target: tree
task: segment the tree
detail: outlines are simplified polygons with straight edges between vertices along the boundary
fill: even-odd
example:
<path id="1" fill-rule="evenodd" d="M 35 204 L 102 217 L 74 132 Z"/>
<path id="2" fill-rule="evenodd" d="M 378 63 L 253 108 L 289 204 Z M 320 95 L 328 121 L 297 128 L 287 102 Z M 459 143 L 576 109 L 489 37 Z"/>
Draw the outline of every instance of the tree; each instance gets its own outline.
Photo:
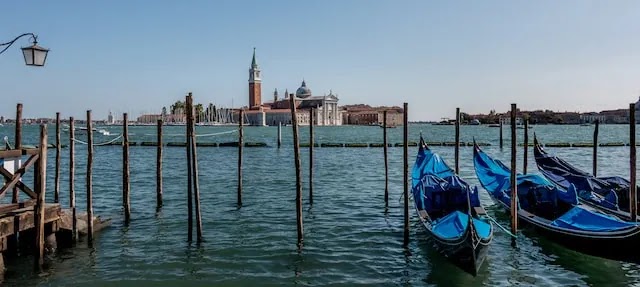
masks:
<path id="1" fill-rule="evenodd" d="M 202 118 L 204 118 L 204 110 L 203 105 L 199 103 L 200 104 L 196 104 L 194 108 L 195 110 L 195 121 L 196 123 L 201 121 Z"/>
<path id="2" fill-rule="evenodd" d="M 177 101 L 172 105 L 171 106 L 171 114 L 183 114 L 186 105 L 184 101 Z"/>

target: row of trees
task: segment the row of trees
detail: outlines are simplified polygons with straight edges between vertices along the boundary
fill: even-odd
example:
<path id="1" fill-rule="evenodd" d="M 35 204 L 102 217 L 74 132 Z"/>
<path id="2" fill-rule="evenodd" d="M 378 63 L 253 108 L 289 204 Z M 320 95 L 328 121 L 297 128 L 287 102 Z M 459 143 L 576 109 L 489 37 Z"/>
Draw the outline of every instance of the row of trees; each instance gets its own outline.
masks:
<path id="1" fill-rule="evenodd" d="M 196 115 L 196 122 L 229 122 L 231 119 L 230 113 L 232 109 L 224 108 L 217 108 L 213 103 L 209 103 L 205 108 L 203 104 L 197 103 L 194 107 Z M 187 104 L 183 101 L 177 101 L 170 106 L 169 110 L 170 114 L 175 115 L 185 115 L 186 113 L 185 109 Z M 163 107 L 163 116 L 167 116 L 167 111 L 166 107 Z"/>

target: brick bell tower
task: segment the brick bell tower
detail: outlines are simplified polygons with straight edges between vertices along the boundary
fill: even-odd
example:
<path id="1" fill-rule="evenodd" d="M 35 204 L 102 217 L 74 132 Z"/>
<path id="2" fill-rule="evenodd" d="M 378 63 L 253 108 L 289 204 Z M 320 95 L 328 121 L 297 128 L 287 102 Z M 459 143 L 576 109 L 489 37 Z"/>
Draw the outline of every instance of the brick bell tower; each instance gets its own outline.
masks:
<path id="1" fill-rule="evenodd" d="M 260 70 L 256 62 L 255 51 L 254 47 L 252 62 L 251 67 L 249 71 L 249 109 L 259 109 L 262 103 L 261 100 L 261 81 Z"/>

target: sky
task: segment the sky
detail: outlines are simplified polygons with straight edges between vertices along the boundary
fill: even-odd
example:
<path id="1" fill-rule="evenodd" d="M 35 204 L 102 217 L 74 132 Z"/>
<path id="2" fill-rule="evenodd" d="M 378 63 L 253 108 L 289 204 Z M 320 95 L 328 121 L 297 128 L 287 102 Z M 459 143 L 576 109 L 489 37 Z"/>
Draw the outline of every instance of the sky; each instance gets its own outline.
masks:
<path id="1" fill-rule="evenodd" d="M 318 1 L 275 0 L 271 1 L 219 0 L 165 1 L 120 0 L 106 1 L 25 1 L 4 2 L 0 11 L 0 42 L 5 42 L 24 32 L 37 33 L 40 46 L 51 49 L 44 68 L 26 67 L 19 48 L 30 44 L 28 38 L 22 38 L 0 57 L 0 115 L 15 117 L 15 103 L 24 103 L 24 117 L 54 117 L 57 111 L 64 117 L 84 118 L 86 110 L 91 109 L 96 119 L 106 118 L 109 111 L 118 114 L 127 112 L 134 116 L 144 113 L 156 113 L 192 92 L 195 101 L 229 107 L 248 104 L 248 71 L 254 46 L 262 75 L 263 100 L 272 99 L 273 89 L 295 91 L 304 78 L 315 96 L 331 91 L 338 94 L 341 104 L 398 105 L 409 102 L 409 119 L 413 121 L 454 117 L 456 106 L 466 113 L 486 113 L 493 109 L 501 112 L 509 110 L 511 103 L 517 103 L 519 108 L 585 112 L 628 107 L 629 103 L 637 101 L 640 92 L 640 1 L 539 0 L 535 1 L 429 1 L 425 0 L 405 1 L 334 0 Z"/>

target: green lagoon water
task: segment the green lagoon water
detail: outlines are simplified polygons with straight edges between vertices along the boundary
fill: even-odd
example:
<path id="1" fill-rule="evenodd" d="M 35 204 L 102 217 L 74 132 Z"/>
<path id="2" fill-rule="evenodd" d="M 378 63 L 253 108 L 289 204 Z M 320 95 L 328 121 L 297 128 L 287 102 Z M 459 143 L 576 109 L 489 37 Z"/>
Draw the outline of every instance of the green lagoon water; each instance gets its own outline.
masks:
<path id="1" fill-rule="evenodd" d="M 405 249 L 402 245 L 402 148 L 389 148 L 390 176 L 390 209 L 384 210 L 384 176 L 382 148 L 315 148 L 314 203 L 311 207 L 307 200 L 308 152 L 302 148 L 305 240 L 302 252 L 296 251 L 295 186 L 291 127 L 283 127 L 283 148 L 275 148 L 277 127 L 246 127 L 244 140 L 269 143 L 269 148 L 244 148 L 244 207 L 236 208 L 236 182 L 237 148 L 198 148 L 203 225 L 206 242 L 199 245 L 187 243 L 186 172 L 184 147 L 166 147 L 164 159 L 164 207 L 157 213 L 155 207 L 155 165 L 156 149 L 152 147 L 131 146 L 131 198 L 132 220 L 128 228 L 122 222 L 121 191 L 122 150 L 120 146 L 95 147 L 94 172 L 94 214 L 113 218 L 112 226 L 98 233 L 92 249 L 82 242 L 72 249 L 61 250 L 49 257 L 49 264 L 45 274 L 33 273 L 31 255 L 8 260 L 4 286 L 266 286 L 270 285 L 329 286 L 559 286 L 563 285 L 624 286 L 640 284 L 639 265 L 592 257 L 569 250 L 527 231 L 518 236 L 516 249 L 510 246 L 510 237 L 497 231 L 484 266 L 475 278 L 462 272 L 433 250 L 415 216 L 411 214 L 411 244 Z M 382 129 L 375 127 L 316 127 L 316 142 L 382 142 Z M 532 129 L 543 142 L 591 142 L 593 127 L 573 126 L 536 126 Z M 599 159 L 599 174 L 629 176 L 628 147 L 601 147 Z M 462 126 L 462 141 L 469 142 L 475 137 L 478 141 L 492 143 L 484 150 L 494 157 L 508 161 L 509 149 L 500 150 L 498 146 L 498 129 L 484 126 Z M 421 131 L 428 141 L 454 141 L 454 126 L 410 125 L 410 139 L 416 142 Z M 85 181 L 86 145 L 77 144 L 76 201 L 82 212 L 85 206 Z M 546 148 L 582 168 L 591 171 L 591 148 Z M 600 129 L 600 142 L 628 142 L 628 126 L 604 125 Z M 478 185 L 473 169 L 471 147 L 462 147 L 460 161 L 461 175 L 473 185 Z M 61 204 L 68 207 L 68 147 L 62 153 Z M 132 141 L 155 141 L 155 127 L 130 127 Z M 494 205 L 483 190 L 481 200 L 502 224 L 508 225 L 508 216 Z M 184 141 L 184 127 L 165 127 L 165 141 Z M 54 150 L 49 149 L 47 201 L 52 201 Z M 34 145 L 38 139 L 38 126 L 25 126 L 23 142 Z M 238 140 L 236 133 L 201 138 L 197 141 L 221 142 Z M 235 129 L 235 127 L 197 127 L 197 134 L 217 133 Z M 432 147 L 453 164 L 453 147 Z M 389 130 L 389 142 L 401 143 L 403 129 L 399 128 Z M 0 136 L 13 136 L 13 126 L 0 127 Z M 301 127 L 302 143 L 308 140 L 308 127 Z M 95 142 L 106 142 L 114 137 L 96 135 Z M 527 170 L 537 172 L 531 153 Z M 120 127 L 103 127 L 115 135 L 121 132 Z M 410 148 L 410 166 L 413 162 L 416 148 Z M 50 143 L 54 140 L 54 126 L 50 126 Z M 509 139 L 509 131 L 505 128 L 505 144 Z M 63 134 L 63 142 L 68 144 L 68 134 Z M 517 130 L 520 141 L 523 130 Z"/>

